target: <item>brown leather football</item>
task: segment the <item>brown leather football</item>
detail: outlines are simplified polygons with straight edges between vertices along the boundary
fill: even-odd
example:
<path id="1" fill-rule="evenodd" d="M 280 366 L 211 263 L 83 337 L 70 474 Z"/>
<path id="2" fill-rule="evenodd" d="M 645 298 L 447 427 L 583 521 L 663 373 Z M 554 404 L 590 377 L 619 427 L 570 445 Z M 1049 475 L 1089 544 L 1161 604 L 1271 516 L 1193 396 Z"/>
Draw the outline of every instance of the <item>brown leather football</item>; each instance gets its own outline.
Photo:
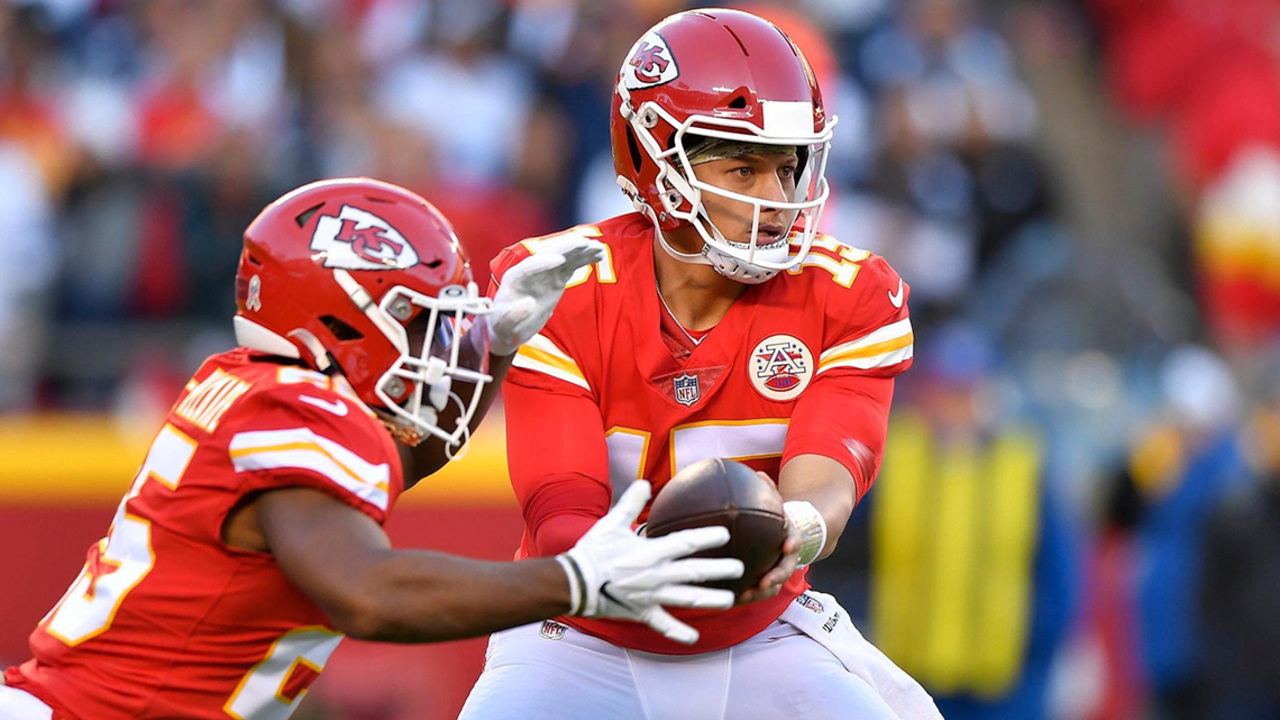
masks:
<path id="1" fill-rule="evenodd" d="M 781 497 L 774 483 L 763 478 L 747 465 L 731 460 L 713 458 L 690 465 L 663 486 L 651 504 L 645 533 L 652 538 L 687 528 L 719 525 L 729 528 L 731 539 L 727 545 L 697 553 L 692 557 L 729 557 L 741 559 L 746 567 L 741 579 L 706 583 L 709 587 L 726 588 L 738 593 L 755 586 L 780 558 L 782 545 L 786 537 L 786 523 Z"/>

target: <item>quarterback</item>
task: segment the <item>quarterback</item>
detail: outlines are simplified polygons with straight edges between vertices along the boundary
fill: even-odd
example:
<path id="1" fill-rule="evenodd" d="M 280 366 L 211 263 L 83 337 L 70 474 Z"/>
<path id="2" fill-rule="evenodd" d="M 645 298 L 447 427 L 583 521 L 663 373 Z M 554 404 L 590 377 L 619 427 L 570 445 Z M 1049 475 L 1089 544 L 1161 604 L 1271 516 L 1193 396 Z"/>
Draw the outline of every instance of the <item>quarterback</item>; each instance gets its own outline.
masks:
<path id="1" fill-rule="evenodd" d="M 777 479 L 790 529 L 779 564 L 729 612 L 681 611 L 678 616 L 701 632 L 699 642 L 686 646 L 608 619 L 571 618 L 499 632 L 491 638 L 485 668 L 462 713 L 462 720 L 600 718 L 623 720 L 776 720 L 780 718 L 938 718 L 938 711 L 922 688 L 861 637 L 833 597 L 808 589 L 804 567 L 828 555 L 879 468 L 895 377 L 912 364 L 913 337 L 907 307 L 909 289 L 884 260 L 817 232 L 828 190 L 823 171 L 835 118 L 827 116 L 811 69 L 796 45 L 773 24 L 745 12 L 713 9 L 674 14 L 643 35 L 627 55 L 615 86 L 611 112 L 613 156 L 619 184 L 635 203 L 637 212 L 514 245 L 493 261 L 495 285 L 504 289 L 512 270 L 567 238 L 593 238 L 605 245 L 604 259 L 577 271 L 549 322 L 516 355 L 504 388 L 511 477 L 527 523 L 519 557 L 553 556 L 572 546 L 629 486 L 648 479 L 658 491 L 678 471 L 710 456 L 741 460 Z"/>
<path id="2" fill-rule="evenodd" d="M 130 718 L 281 720 L 288 717 L 344 636 L 399 642 L 425 642 L 477 635 L 559 615 L 640 621 L 678 643 L 695 642 L 698 634 L 661 607 L 729 608 L 733 594 L 690 585 L 710 577 L 740 577 L 738 561 L 678 559 L 694 551 L 723 544 L 729 535 L 699 530 L 658 539 L 639 538 L 630 529 L 650 496 L 642 483 L 564 552 L 528 562 L 490 564 L 425 551 L 392 551 L 382 526 L 403 489 L 444 462 L 477 424 L 517 348 L 541 328 L 574 272 L 603 256 L 595 241 L 568 240 L 509 268 L 505 286 L 492 299 L 480 297 L 463 253 L 447 221 L 425 200 L 399 187 L 366 179 L 314 182 L 269 205 L 247 229 L 237 279 L 236 349 L 209 358 L 186 386 L 159 430 L 104 539 L 90 547 L 84 569 L 31 635 L 32 660 L 7 670 L 0 685 L 0 716 L 6 720 L 123 720 Z"/>

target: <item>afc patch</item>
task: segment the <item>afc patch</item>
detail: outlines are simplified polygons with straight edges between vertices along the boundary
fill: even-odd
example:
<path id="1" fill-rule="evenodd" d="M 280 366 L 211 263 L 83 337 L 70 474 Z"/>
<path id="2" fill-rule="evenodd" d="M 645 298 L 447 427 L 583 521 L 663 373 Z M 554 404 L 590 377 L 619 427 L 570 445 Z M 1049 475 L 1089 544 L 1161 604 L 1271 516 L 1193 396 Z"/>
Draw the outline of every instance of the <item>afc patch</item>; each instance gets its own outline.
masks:
<path id="1" fill-rule="evenodd" d="M 815 613 L 820 614 L 824 611 L 824 607 L 821 602 L 804 592 L 795 598 L 795 602 L 805 608 Z"/>
<path id="2" fill-rule="evenodd" d="M 691 406 L 697 402 L 700 397 L 699 380 L 698 376 L 686 373 L 673 379 L 673 391 L 675 400 L 679 403 L 686 406 Z"/>
<path id="3" fill-rule="evenodd" d="M 540 631 L 540 635 L 544 638 L 550 640 L 561 640 L 565 635 L 567 630 L 567 626 L 552 620 L 545 620 L 542 625 Z"/>
<path id="4" fill-rule="evenodd" d="M 753 387 L 766 399 L 777 401 L 787 401 L 796 398 L 807 387 L 814 373 L 814 362 L 812 354 L 802 341 L 790 335 L 779 334 L 765 338 L 757 344 L 748 359 L 748 374 Z"/>

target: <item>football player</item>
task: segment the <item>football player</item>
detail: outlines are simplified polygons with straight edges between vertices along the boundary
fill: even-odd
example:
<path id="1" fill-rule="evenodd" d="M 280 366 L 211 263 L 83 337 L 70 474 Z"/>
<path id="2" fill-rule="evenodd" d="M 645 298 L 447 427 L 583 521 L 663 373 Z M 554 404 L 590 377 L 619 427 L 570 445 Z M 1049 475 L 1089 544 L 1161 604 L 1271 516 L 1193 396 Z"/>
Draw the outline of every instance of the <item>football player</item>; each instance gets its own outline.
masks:
<path id="1" fill-rule="evenodd" d="M 471 636 L 563 614 L 641 621 L 676 642 L 693 642 L 698 634 L 666 613 L 660 605 L 729 608 L 733 594 L 688 585 L 708 577 L 742 575 L 738 561 L 676 559 L 728 540 L 722 528 L 647 541 L 634 534 L 631 526 L 650 495 L 647 485 L 630 492 L 567 552 L 528 562 L 487 563 L 427 552 L 391 550 L 382 526 L 402 490 L 458 447 L 477 423 L 516 349 L 542 326 L 574 272 L 602 255 L 594 241 L 570 240 L 511 267 L 503 288 L 492 299 L 480 297 L 457 239 L 444 217 L 424 200 L 398 187 L 365 178 L 308 184 L 271 204 L 248 228 L 237 278 L 236 336 L 241 347 L 209 358 L 178 397 L 104 538 L 92 547 L 77 579 L 31 635 L 32 660 L 7 670 L 0 688 L 0 716 L 8 720 L 121 720 L 139 718 L 275 720 L 288 717 L 344 636 L 399 642 L 426 642 Z M 415 449 L 401 461 L 394 438 Z"/>
<path id="2" fill-rule="evenodd" d="M 907 309 L 908 288 L 884 260 L 817 232 L 828 191 L 824 170 L 835 118 L 826 115 L 813 73 L 798 47 L 773 24 L 745 12 L 709 8 L 675 14 L 645 33 L 627 54 L 612 99 L 612 145 L 618 183 L 636 204 L 637 212 L 511 246 L 493 262 L 495 284 L 504 288 L 512 270 L 569 237 L 597 239 L 605 245 L 604 259 L 576 272 L 551 320 L 518 352 L 504 388 L 511 477 L 526 520 L 521 556 L 551 556 L 571 546 L 629 485 L 647 478 L 659 490 L 679 470 L 711 456 L 742 460 L 776 479 L 791 530 L 778 565 L 729 612 L 685 611 L 678 616 L 701 631 L 699 642 L 687 647 L 610 620 L 563 618 L 564 630 L 547 634 L 530 625 L 493 635 L 484 670 L 461 715 L 462 720 L 597 718 L 637 720 L 828 718 L 937 718 L 937 709 L 922 688 L 862 638 L 834 598 L 808 589 L 803 568 L 831 553 L 850 514 L 877 475 L 895 378 L 912 364 L 913 337 Z"/>

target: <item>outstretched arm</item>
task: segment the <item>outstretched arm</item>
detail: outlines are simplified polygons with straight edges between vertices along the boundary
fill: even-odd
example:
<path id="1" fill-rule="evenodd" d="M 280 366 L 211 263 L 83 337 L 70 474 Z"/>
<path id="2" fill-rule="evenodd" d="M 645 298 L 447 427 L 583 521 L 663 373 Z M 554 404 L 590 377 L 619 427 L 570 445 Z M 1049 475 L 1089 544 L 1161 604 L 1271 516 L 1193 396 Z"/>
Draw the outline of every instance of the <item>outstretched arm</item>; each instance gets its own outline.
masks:
<path id="1" fill-rule="evenodd" d="M 730 539 L 724 528 L 701 528 L 656 539 L 637 538 L 629 528 L 649 498 L 648 483 L 638 483 L 571 550 L 555 557 L 512 563 L 483 562 L 434 552 L 392 549 L 385 533 L 372 518 L 322 492 L 308 488 L 287 488 L 264 493 L 251 505 L 253 526 L 239 535 L 239 544 L 271 552 L 288 579 L 325 611 L 337 629 L 355 638 L 397 642 L 429 642 L 471 637 L 563 614 L 625 619 L 643 622 L 676 642 L 695 643 L 698 633 L 671 617 L 661 605 L 725 609 L 733 602 L 731 592 L 692 586 L 695 582 L 741 576 L 742 564 L 734 560 L 677 559 L 700 550 L 722 545 Z"/>
<path id="2" fill-rule="evenodd" d="M 491 382 L 483 387 L 479 405 L 469 424 L 469 433 L 477 429 L 495 398 L 517 350 L 544 327 L 575 271 L 603 259 L 605 247 L 596 241 L 575 236 L 560 239 L 512 266 L 504 273 L 501 284 L 493 294 L 491 311 L 473 325 L 464 341 L 474 341 L 479 335 L 481 346 L 488 348 Z M 442 440 L 431 437 L 414 447 L 402 447 L 400 452 L 407 488 L 443 467 L 452 455 Z M 457 423 L 458 407 L 451 403 L 439 414 L 439 427 L 452 429 Z M 460 386 L 460 394 L 465 397 L 470 393 L 469 386 Z"/>
<path id="3" fill-rule="evenodd" d="M 812 531 L 801 542 L 801 565 L 827 557 L 834 550 L 853 509 L 872 484 L 879 467 L 884 445 L 894 384 L 894 378 L 864 376 L 836 371 L 815 382 L 795 408 L 779 478 L 779 487 L 791 520 L 804 531 L 806 524 Z M 822 530 L 821 537 L 814 527 L 819 524 Z"/>
<path id="4" fill-rule="evenodd" d="M 316 490 L 301 488 L 269 492 L 258 501 L 262 530 L 269 548 L 289 580 L 322 608 L 341 632 L 360 639 L 406 642 L 429 642 L 474 636 L 568 612 L 570 597 L 568 579 L 552 558 L 519 564 L 482 562 L 429 551 L 393 550 L 383 529 L 368 516 Z"/>
<path id="5" fill-rule="evenodd" d="M 791 532 L 782 558 L 754 589 L 745 592 L 738 602 L 750 602 L 775 596 L 795 570 L 832 554 L 852 512 L 875 478 L 883 449 L 894 382 L 892 378 L 858 376 L 851 374 L 833 374 L 812 385 L 794 409 L 778 483 Z"/>

